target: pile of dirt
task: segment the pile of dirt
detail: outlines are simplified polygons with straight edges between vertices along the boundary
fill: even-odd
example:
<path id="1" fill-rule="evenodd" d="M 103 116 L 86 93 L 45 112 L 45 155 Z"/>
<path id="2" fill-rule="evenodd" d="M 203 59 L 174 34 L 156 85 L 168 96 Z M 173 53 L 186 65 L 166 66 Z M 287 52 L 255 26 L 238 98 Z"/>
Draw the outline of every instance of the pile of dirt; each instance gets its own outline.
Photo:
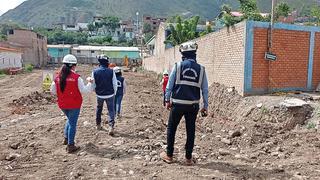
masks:
<path id="1" fill-rule="evenodd" d="M 215 83 L 211 86 L 209 94 L 210 110 L 208 111 L 212 112 L 211 117 L 216 117 L 222 119 L 233 121 L 246 123 L 250 122 L 257 123 L 265 123 L 269 124 L 278 130 L 291 130 L 298 125 L 302 125 L 312 116 L 313 108 L 307 103 L 300 106 L 286 106 L 282 105 L 285 101 L 289 99 L 293 99 L 292 97 L 280 96 L 265 96 L 243 97 L 238 94 L 234 89 L 226 87 L 220 84 Z"/>
<path id="2" fill-rule="evenodd" d="M 12 108 L 12 114 L 18 114 L 22 115 L 27 113 L 31 111 L 38 110 L 44 110 L 42 109 L 43 107 L 41 106 L 52 104 L 56 102 L 56 100 L 55 96 L 54 96 L 49 93 L 35 91 L 35 92 L 32 93 L 26 96 L 23 96 L 17 99 L 14 99 L 10 105 Z"/>

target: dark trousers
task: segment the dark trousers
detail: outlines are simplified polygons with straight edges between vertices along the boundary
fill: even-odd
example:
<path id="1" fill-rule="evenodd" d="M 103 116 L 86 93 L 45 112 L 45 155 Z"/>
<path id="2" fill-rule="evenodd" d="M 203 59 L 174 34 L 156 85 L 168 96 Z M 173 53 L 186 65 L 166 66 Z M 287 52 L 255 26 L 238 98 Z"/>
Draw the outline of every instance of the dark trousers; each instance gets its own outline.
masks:
<path id="1" fill-rule="evenodd" d="M 109 113 L 109 125 L 110 127 L 114 127 L 115 121 L 114 122 L 115 117 L 115 113 L 114 106 L 115 102 L 115 98 L 113 95 L 113 97 L 106 99 L 104 99 L 97 97 L 97 104 L 96 119 L 96 123 L 97 125 L 101 125 L 101 118 L 103 107 L 104 102 L 106 102 L 108 111 Z"/>
<path id="2" fill-rule="evenodd" d="M 186 128 L 187 134 L 187 138 L 185 146 L 186 153 L 185 157 L 188 159 L 191 159 L 194 145 L 195 135 L 195 129 L 196 125 L 195 124 L 197 116 L 199 109 L 199 104 L 191 105 L 183 105 L 173 104 L 170 114 L 167 131 L 167 155 L 171 157 L 173 156 L 174 148 L 175 137 L 176 131 L 182 117 L 184 116 L 185 118 Z"/>
<path id="3" fill-rule="evenodd" d="M 165 97 L 165 91 L 163 91 L 163 106 L 166 106 Z"/>

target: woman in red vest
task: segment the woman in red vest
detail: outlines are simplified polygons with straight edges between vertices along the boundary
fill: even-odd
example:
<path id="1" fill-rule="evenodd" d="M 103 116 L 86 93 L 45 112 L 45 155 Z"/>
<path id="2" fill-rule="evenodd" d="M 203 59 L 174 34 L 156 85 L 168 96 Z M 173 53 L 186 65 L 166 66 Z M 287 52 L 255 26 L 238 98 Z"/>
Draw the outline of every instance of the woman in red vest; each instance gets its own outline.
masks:
<path id="1" fill-rule="evenodd" d="M 55 79 L 51 86 L 51 92 L 57 95 L 58 99 L 57 102 L 59 107 L 67 117 L 67 121 L 65 127 L 64 133 L 65 139 L 64 144 L 68 146 L 66 149 L 68 153 L 72 153 L 78 150 L 80 148 L 76 146 L 74 141 L 76 132 L 78 118 L 79 116 L 82 103 L 82 97 L 81 93 L 90 92 L 91 88 L 91 81 L 85 86 L 83 81 L 79 74 L 76 73 L 75 70 L 77 64 L 77 60 L 75 56 L 69 54 L 64 57 L 63 60 L 64 65 L 63 65 L 61 70 L 58 75 Z"/>
<path id="2" fill-rule="evenodd" d="M 166 87 L 168 83 L 169 78 L 169 74 L 167 70 L 166 69 L 163 73 L 163 77 L 161 82 L 160 85 L 162 85 L 163 94 L 164 98 L 163 99 L 163 106 L 165 106 L 166 105 L 165 100 L 165 95 Z"/>

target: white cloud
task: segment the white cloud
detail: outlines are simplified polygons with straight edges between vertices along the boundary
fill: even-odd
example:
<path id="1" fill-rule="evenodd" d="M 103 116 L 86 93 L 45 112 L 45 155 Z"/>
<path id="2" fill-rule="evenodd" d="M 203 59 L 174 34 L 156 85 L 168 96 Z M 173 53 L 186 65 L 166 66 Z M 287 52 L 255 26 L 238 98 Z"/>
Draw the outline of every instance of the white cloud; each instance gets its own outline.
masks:
<path id="1" fill-rule="evenodd" d="M 27 0 L 0 0 L 0 15 L 11 9 L 13 9 L 19 5 L 23 2 Z"/>

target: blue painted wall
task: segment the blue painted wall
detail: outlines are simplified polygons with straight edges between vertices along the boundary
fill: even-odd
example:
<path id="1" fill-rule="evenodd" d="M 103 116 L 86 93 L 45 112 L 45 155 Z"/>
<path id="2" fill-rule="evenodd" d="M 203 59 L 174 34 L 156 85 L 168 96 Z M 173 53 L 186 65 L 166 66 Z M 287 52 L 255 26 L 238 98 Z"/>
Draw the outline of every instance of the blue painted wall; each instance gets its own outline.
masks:
<path id="1" fill-rule="evenodd" d="M 57 58 L 62 58 L 66 55 L 71 53 L 71 49 L 69 48 L 53 48 L 49 47 L 48 50 L 48 52 L 49 56 L 56 59 Z"/>

